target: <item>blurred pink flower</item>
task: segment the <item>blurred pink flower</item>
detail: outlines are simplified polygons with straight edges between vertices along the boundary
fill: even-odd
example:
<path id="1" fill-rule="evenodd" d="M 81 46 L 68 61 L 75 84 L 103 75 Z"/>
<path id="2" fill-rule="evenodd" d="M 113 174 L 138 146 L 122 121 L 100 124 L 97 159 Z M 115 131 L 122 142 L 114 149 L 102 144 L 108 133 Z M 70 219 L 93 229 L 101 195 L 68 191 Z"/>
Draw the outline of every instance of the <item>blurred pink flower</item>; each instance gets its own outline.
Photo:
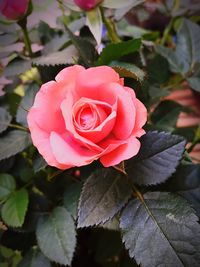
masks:
<path id="1" fill-rule="evenodd" d="M 102 0 L 74 0 L 75 4 L 82 9 L 86 11 L 90 10 L 96 7 L 98 4 L 102 2 Z"/>
<path id="2" fill-rule="evenodd" d="M 28 8 L 29 2 L 29 0 L 16 0 L 18 1 L 12 0 L 1 0 L 0 3 L 0 12 L 7 18 L 13 20 L 17 20 L 24 16 Z"/>

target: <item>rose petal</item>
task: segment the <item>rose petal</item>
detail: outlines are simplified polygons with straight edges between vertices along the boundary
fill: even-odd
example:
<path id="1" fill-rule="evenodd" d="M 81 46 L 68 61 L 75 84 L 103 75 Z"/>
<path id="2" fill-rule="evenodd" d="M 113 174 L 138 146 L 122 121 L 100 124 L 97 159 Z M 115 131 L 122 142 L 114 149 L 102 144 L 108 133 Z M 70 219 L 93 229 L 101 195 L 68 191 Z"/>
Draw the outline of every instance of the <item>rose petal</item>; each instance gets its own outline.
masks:
<path id="1" fill-rule="evenodd" d="M 122 84 L 118 74 L 111 68 L 107 66 L 98 66 L 100 67 L 96 67 L 90 68 L 88 69 L 83 72 L 80 72 L 77 78 L 76 90 L 78 95 L 81 97 L 86 97 L 98 100 L 101 100 L 98 96 L 104 93 L 97 89 L 100 85 L 109 83 L 113 82 Z"/>
<path id="2" fill-rule="evenodd" d="M 81 147 L 69 134 L 64 136 L 62 136 L 56 133 L 57 132 L 52 132 L 50 136 L 50 143 L 54 154 L 57 161 L 61 164 L 63 164 L 69 166 L 69 167 L 80 166 L 86 165 L 90 163 L 94 160 L 98 158 L 98 157 L 95 152 L 88 149 L 84 147 Z"/>
<path id="3" fill-rule="evenodd" d="M 140 137 L 141 135 L 141 129 L 145 124 L 147 121 L 147 110 L 146 108 L 141 101 L 136 98 L 135 98 L 134 102 L 136 111 L 136 115 L 134 128 L 133 133 L 136 137 Z"/>
<path id="4" fill-rule="evenodd" d="M 59 72 L 55 78 L 56 81 L 59 82 L 75 83 L 77 76 L 81 73 L 85 73 L 85 68 L 82 66 L 78 65 L 74 65 L 74 66 L 67 67 L 63 69 L 63 70 Z"/>
<path id="5" fill-rule="evenodd" d="M 116 165 L 120 163 L 121 161 L 126 160 L 136 155 L 138 152 L 140 148 L 140 143 L 138 139 L 132 136 L 125 142 L 127 143 L 123 143 L 109 153 L 108 153 L 104 155 L 100 158 L 100 162 L 102 163 L 104 167 L 108 167 Z M 112 144 L 112 143 L 113 142 L 109 143 Z"/>
<path id="6" fill-rule="evenodd" d="M 54 156 L 50 145 L 49 134 L 41 129 L 37 124 L 35 121 L 35 112 L 38 112 L 33 107 L 29 113 L 27 118 L 30 131 L 32 140 L 35 147 L 36 146 L 37 147 L 39 152 L 50 166 L 52 166 L 56 167 L 60 169 L 66 169 L 66 165 L 65 165 L 58 163 Z"/>

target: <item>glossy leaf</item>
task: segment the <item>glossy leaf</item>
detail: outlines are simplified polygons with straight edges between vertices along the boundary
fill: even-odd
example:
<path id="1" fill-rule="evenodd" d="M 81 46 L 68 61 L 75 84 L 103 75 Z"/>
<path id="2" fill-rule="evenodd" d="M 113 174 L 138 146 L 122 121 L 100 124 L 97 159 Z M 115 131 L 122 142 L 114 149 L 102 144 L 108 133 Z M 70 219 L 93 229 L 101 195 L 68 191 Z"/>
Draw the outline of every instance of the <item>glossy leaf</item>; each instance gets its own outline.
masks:
<path id="1" fill-rule="evenodd" d="M 16 186 L 15 180 L 12 175 L 6 174 L 2 174 L 4 173 L 0 174 L 0 200 L 1 200 L 10 195 L 10 193 L 11 193 L 15 190 Z"/>
<path id="2" fill-rule="evenodd" d="M 140 139 L 142 145 L 140 150 L 138 154 L 134 157 L 126 162 L 126 170 L 133 182 L 139 184 L 149 185 L 158 184 L 163 182 L 167 180 L 175 171 L 178 164 L 182 157 L 185 147 L 185 141 L 182 137 L 163 132 L 159 132 L 153 131 L 154 132 L 149 132 Z"/>
<path id="3" fill-rule="evenodd" d="M 61 207 L 58 207 L 53 210 L 51 214 L 41 217 L 38 223 L 36 233 L 38 244 L 41 250 L 46 257 L 55 262 L 61 264 L 66 265 L 70 265 L 71 263 L 76 243 L 76 235 L 74 222 L 71 216 L 65 208 Z"/>
<path id="4" fill-rule="evenodd" d="M 98 65 L 105 65 L 110 63 L 111 61 L 116 60 L 122 57 L 123 56 L 133 53 L 139 50 L 141 45 L 141 40 L 139 39 L 135 39 L 133 40 L 125 41 L 118 43 L 113 44 L 109 44 L 104 48 L 99 57 L 98 61 Z"/>
<path id="5" fill-rule="evenodd" d="M 124 210 L 121 217 L 120 227 L 121 227 L 123 234 L 123 239 L 126 247 L 129 251 L 130 256 L 135 258 L 138 264 L 144 267 L 154 266 L 155 267 L 163 265 L 164 266 L 171 266 L 182 267 L 199 266 L 200 262 L 200 253 L 199 249 L 200 245 L 200 227 L 198 223 L 198 219 L 193 210 L 187 202 L 186 200 L 179 196 L 167 193 L 152 192 L 144 194 L 144 202 L 141 202 L 137 199 L 132 200 Z"/>
<path id="6" fill-rule="evenodd" d="M 1 211 L 2 218 L 5 223 L 10 226 L 15 227 L 19 227 L 23 225 L 27 209 L 28 205 L 28 194 L 26 189 L 22 189 L 18 191 L 17 191 L 10 196 L 4 204 Z"/>
<path id="7" fill-rule="evenodd" d="M 31 141 L 29 133 L 23 131 L 15 130 L 10 132 L 7 135 L 0 138 L 0 160 L 8 158 L 24 150 L 25 148 L 31 144 Z"/>
<path id="8" fill-rule="evenodd" d="M 88 226 L 95 225 L 102 223 L 110 219 L 124 206 L 128 200 L 131 194 L 131 189 L 125 176 L 113 169 L 101 169 L 94 172 L 86 181 L 83 187 L 81 195 L 79 204 L 78 219 L 78 227 L 84 227 Z"/>
<path id="9" fill-rule="evenodd" d="M 40 267 L 38 266 L 45 267 L 51 267 L 50 261 L 38 250 L 36 249 L 31 249 L 25 256 L 19 264 L 18 267 Z"/>
<path id="10" fill-rule="evenodd" d="M 6 130 L 8 126 L 12 119 L 11 115 L 9 113 L 6 109 L 0 107 L 0 133 L 1 133 Z"/>

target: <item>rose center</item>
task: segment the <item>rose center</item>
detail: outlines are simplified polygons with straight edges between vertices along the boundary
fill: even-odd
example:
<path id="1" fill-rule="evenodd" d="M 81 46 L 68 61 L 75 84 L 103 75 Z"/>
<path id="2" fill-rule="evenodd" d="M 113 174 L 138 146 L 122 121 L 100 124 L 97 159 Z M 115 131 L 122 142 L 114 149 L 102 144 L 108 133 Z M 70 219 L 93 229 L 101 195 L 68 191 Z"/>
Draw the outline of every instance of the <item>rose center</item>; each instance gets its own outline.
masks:
<path id="1" fill-rule="evenodd" d="M 107 117 L 108 116 L 106 112 L 102 106 L 98 104 L 94 103 L 91 103 L 83 102 L 81 103 L 77 103 L 74 107 L 74 113 L 73 111 L 74 117 L 74 123 L 77 129 L 82 130 L 90 130 L 94 129 L 104 121 Z"/>

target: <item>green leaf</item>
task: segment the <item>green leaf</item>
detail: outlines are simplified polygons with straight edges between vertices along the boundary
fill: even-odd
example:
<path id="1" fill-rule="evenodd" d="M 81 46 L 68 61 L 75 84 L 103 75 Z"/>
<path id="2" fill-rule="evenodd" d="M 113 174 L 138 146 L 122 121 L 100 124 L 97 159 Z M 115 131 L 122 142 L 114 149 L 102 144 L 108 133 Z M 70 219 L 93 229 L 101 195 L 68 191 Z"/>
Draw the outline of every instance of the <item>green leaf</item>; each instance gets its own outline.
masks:
<path id="1" fill-rule="evenodd" d="M 168 48 L 161 46 L 160 45 L 156 46 L 156 51 L 168 60 L 172 72 L 179 73 L 183 74 L 183 75 L 192 70 L 195 65 L 195 64 L 200 62 L 199 48 L 200 42 L 200 27 L 196 24 L 187 19 L 183 19 L 181 26 L 177 34 L 177 45 L 175 51 L 172 50 Z"/>
<path id="2" fill-rule="evenodd" d="M 0 133 L 1 133 L 6 130 L 8 126 L 12 119 L 12 118 L 8 111 L 5 109 L 1 107 L 0 108 Z"/>
<path id="3" fill-rule="evenodd" d="M 43 159 L 44 158 L 38 155 L 38 157 L 33 160 L 33 169 L 35 173 L 39 172 L 41 170 L 45 169 L 47 165 L 47 162 Z"/>
<path id="4" fill-rule="evenodd" d="M 124 210 L 121 217 L 120 224 L 123 234 L 123 239 L 126 247 L 129 251 L 130 256 L 135 258 L 138 264 L 144 267 L 155 266 L 171 266 L 182 267 L 199 266 L 200 262 L 200 253 L 199 249 L 200 245 L 200 227 L 198 223 L 198 218 L 195 214 L 193 209 L 189 205 L 182 197 L 168 193 L 153 192 L 144 194 L 144 201 L 143 203 L 136 199 L 131 201 Z"/>
<path id="5" fill-rule="evenodd" d="M 112 44 L 108 44 L 103 50 L 100 55 L 97 63 L 99 64 L 97 65 L 106 65 L 110 63 L 111 61 L 116 60 L 122 57 L 123 56 L 133 53 L 139 50 L 141 45 L 141 39 L 135 39 L 133 40 L 125 41 L 118 43 Z"/>
<path id="6" fill-rule="evenodd" d="M 86 24 L 89 28 L 95 39 L 98 45 L 100 45 L 101 42 L 102 32 L 103 25 L 101 13 L 99 8 L 98 7 L 96 8 L 86 12 Z"/>
<path id="7" fill-rule="evenodd" d="M 80 197 L 82 186 L 82 184 L 78 183 L 73 184 L 69 185 L 65 191 L 64 196 L 64 205 L 67 210 L 72 216 L 75 220 L 77 218 L 78 204 L 78 203 Z"/>
<path id="8" fill-rule="evenodd" d="M 135 6 L 139 4 L 144 2 L 144 0 L 123 0 L 125 1 L 117 0 L 104 0 L 101 5 L 104 7 L 108 8 L 112 8 L 116 9 L 125 8 L 131 6 Z"/>
<path id="9" fill-rule="evenodd" d="M 193 89 L 198 92 L 200 92 L 200 77 L 195 77 L 193 76 L 187 79 L 187 80 L 189 84 L 189 86 Z"/>
<path id="10" fill-rule="evenodd" d="M 18 267 L 51 267 L 50 261 L 38 250 L 36 249 L 31 249 L 25 256 L 19 264 Z"/>
<path id="11" fill-rule="evenodd" d="M 18 75 L 30 69 L 31 69 L 31 62 L 30 60 L 26 60 L 19 58 L 14 59 L 13 61 L 9 62 L 9 63 L 4 70 L 4 73 L 3 73 L 6 77 L 10 77 L 13 76 Z"/>
<path id="12" fill-rule="evenodd" d="M 113 61 L 110 65 L 121 77 L 125 77 L 132 78 L 140 82 L 140 83 L 144 80 L 145 76 L 146 75 L 144 71 L 135 65 L 133 64 L 121 62 Z"/>
<path id="13" fill-rule="evenodd" d="M 19 107 L 17 111 L 16 117 L 16 121 L 21 124 L 27 127 L 28 127 L 27 120 L 27 112 L 33 104 L 35 96 L 39 89 L 39 86 L 35 84 L 31 84 L 26 90 L 25 95 L 20 103 Z"/>
<path id="14" fill-rule="evenodd" d="M 66 64 L 73 64 L 77 62 L 78 60 L 78 52 L 76 48 L 72 45 L 70 45 L 70 46 L 61 51 L 54 52 L 47 55 L 42 56 L 33 60 L 33 64 L 37 66 L 52 66 Z"/>
<path id="15" fill-rule="evenodd" d="M 125 205 L 129 198 L 131 194 L 131 189 L 125 176 L 113 169 L 101 169 L 94 172 L 86 181 L 83 187 L 81 195 L 79 204 L 78 219 L 78 227 L 85 227 L 102 223 L 110 219 Z"/>
<path id="16" fill-rule="evenodd" d="M 0 174 L 0 200 L 1 200 L 8 196 L 15 190 L 16 186 L 15 180 L 12 176 L 8 174 L 2 174 L 4 173 Z"/>
<path id="17" fill-rule="evenodd" d="M 31 144 L 31 141 L 29 133 L 23 131 L 17 130 L 16 130 L 9 132 L 7 135 L 0 138 L 0 160 L 8 158 L 22 151 L 28 146 Z"/>
<path id="18" fill-rule="evenodd" d="M 2 218 L 5 223 L 10 226 L 15 227 L 20 227 L 23 225 L 27 209 L 28 205 L 28 194 L 26 189 L 22 189 L 18 191 L 17 191 L 10 196 L 4 204 L 1 211 Z"/>
<path id="19" fill-rule="evenodd" d="M 126 162 L 126 170 L 133 182 L 138 184 L 151 185 L 155 184 L 162 183 L 174 173 L 179 162 L 182 157 L 185 147 L 185 141 L 182 137 L 175 135 L 171 135 L 170 133 L 160 132 L 152 131 L 154 132 L 149 132 L 140 139 L 141 144 L 141 148 L 138 154 L 134 157 Z"/>
<path id="20" fill-rule="evenodd" d="M 71 216 L 65 208 L 61 207 L 56 207 L 50 215 L 41 217 L 38 223 L 36 233 L 38 244 L 41 250 L 46 257 L 55 262 L 61 264 L 66 265 L 70 265 L 71 263 L 76 243 L 76 235 L 74 222 Z"/>
<path id="21" fill-rule="evenodd" d="M 152 112 L 151 119 L 152 123 L 156 125 L 160 130 L 170 131 L 170 132 L 174 130 L 176 126 L 176 123 L 178 119 L 178 117 L 183 108 L 181 105 L 173 101 L 167 100 L 160 102 L 160 103 L 156 108 L 153 113 Z"/>
<path id="22" fill-rule="evenodd" d="M 149 85 L 148 87 L 148 91 L 150 98 L 151 105 L 152 104 L 154 104 L 160 101 L 161 98 L 163 98 L 169 94 L 169 91 L 167 89 L 159 87 L 160 86 L 153 84 L 155 85 Z"/>

